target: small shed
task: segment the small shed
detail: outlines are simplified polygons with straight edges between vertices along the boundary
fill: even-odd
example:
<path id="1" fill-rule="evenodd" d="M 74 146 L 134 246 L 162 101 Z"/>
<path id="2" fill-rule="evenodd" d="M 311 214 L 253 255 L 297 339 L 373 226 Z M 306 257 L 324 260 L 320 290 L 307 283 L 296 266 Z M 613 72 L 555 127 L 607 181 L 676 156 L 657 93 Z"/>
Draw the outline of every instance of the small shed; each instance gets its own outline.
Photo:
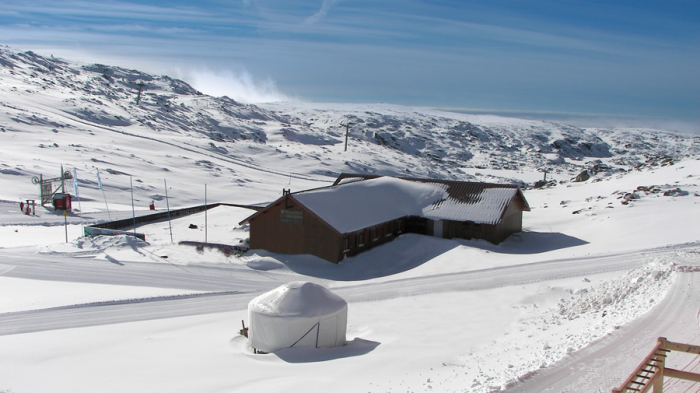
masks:
<path id="1" fill-rule="evenodd" d="M 55 210 L 65 210 L 69 211 L 72 210 L 72 204 L 71 202 L 72 198 L 70 194 L 60 193 L 56 193 L 52 199 L 52 204 Z"/>
<path id="2" fill-rule="evenodd" d="M 346 301 L 323 286 L 309 282 L 298 281 L 288 283 L 255 298 L 248 305 L 249 328 L 248 334 L 250 344 L 255 350 L 269 353 L 286 348 L 299 347 L 331 348 L 344 345 L 346 341 L 347 317 L 348 306 Z"/>

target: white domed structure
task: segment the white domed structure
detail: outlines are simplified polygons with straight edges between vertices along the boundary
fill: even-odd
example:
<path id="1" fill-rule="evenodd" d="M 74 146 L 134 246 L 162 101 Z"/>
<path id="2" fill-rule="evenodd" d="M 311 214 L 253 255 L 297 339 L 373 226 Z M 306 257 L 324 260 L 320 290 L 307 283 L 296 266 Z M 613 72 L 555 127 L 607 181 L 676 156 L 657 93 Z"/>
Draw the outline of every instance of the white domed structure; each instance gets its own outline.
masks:
<path id="1" fill-rule="evenodd" d="M 281 349 L 295 347 L 308 347 L 325 348 L 341 346 L 346 343 L 347 313 L 347 302 L 340 297 L 324 287 L 310 282 L 297 281 L 288 283 L 251 300 L 248 306 L 249 327 L 248 334 L 250 344 L 254 349 L 264 352 L 273 352 Z"/>

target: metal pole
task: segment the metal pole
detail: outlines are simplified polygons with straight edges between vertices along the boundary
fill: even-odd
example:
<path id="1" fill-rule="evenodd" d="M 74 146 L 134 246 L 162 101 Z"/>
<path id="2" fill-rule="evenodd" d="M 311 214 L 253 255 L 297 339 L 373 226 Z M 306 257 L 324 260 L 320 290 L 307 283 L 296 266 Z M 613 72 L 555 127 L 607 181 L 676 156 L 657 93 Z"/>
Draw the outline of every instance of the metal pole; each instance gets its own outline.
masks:
<path id="1" fill-rule="evenodd" d="M 61 164 L 61 173 L 60 177 L 61 181 L 61 191 L 64 195 L 65 193 L 65 179 L 63 166 Z"/>
<path id="2" fill-rule="evenodd" d="M 67 217 L 68 213 L 67 210 L 64 210 L 63 214 L 64 216 L 64 223 L 65 233 L 66 243 L 68 243 L 67 223 Z"/>
<path id="3" fill-rule="evenodd" d="M 132 212 L 133 228 L 134 236 L 136 236 L 136 230 L 135 211 L 134 205 L 133 188 L 133 183 L 131 175 L 130 178 L 130 182 L 131 196 Z"/>
<path id="4" fill-rule="evenodd" d="M 82 210 L 81 201 L 81 200 L 79 196 L 79 187 L 77 175 L 77 170 L 75 167 L 73 171 L 75 194 L 76 192 L 76 199 L 77 197 L 79 204 L 79 208 L 82 216 Z M 81 221 L 82 219 L 82 217 L 81 216 Z"/>
<path id="5" fill-rule="evenodd" d="M 99 174 L 99 169 L 96 169 L 96 173 L 98 181 L 99 188 L 102 190 L 103 196 L 110 221 L 111 221 L 111 213 L 110 213 L 107 201 L 105 192 L 102 185 Z"/>
<path id="6" fill-rule="evenodd" d="M 205 182 L 205 244 L 208 243 L 208 230 L 207 211 L 208 211 L 207 206 L 207 185 Z"/>
<path id="7" fill-rule="evenodd" d="M 111 222 L 111 214 L 109 210 L 108 204 L 106 199 L 106 195 L 105 194 L 104 189 L 102 189 L 104 201 L 105 201 L 106 207 L 108 214 L 108 216 Z"/>
<path id="8" fill-rule="evenodd" d="M 166 203 L 168 214 L 169 229 L 170 233 L 171 243 L 173 243 L 172 229 L 170 213 L 169 205 L 169 201 L 167 189 L 167 184 L 166 179 L 164 179 L 164 183 L 166 199 Z"/>

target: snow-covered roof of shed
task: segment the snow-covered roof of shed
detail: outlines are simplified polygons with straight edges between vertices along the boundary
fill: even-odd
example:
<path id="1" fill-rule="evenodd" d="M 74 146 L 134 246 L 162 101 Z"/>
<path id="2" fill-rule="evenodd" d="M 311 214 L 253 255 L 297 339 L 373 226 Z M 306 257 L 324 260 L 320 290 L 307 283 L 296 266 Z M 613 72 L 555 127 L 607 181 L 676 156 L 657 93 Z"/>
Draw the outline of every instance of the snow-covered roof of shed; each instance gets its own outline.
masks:
<path id="1" fill-rule="evenodd" d="M 347 307 L 347 302 L 342 298 L 326 288 L 315 283 L 300 281 L 295 281 L 284 284 L 251 300 L 249 304 L 249 310 L 261 314 L 278 317 L 310 318 L 333 314 Z"/>
<path id="2" fill-rule="evenodd" d="M 495 224 L 499 222 L 505 209 L 519 191 L 517 187 L 482 183 L 412 180 L 389 177 L 373 177 L 366 180 L 342 183 L 331 187 L 307 191 L 294 194 L 295 198 L 315 214 L 341 233 L 347 233 L 407 216 L 419 216 L 437 220 L 470 221 L 483 224 Z"/>

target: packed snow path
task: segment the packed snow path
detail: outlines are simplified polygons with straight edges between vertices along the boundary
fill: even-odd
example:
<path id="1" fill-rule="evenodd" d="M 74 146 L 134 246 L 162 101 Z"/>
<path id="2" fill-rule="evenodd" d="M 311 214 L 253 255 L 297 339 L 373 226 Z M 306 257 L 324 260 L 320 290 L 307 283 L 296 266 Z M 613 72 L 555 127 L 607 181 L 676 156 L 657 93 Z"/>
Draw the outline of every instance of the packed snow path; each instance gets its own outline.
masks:
<path id="1" fill-rule="evenodd" d="M 506 391 L 511 393 L 549 392 L 600 392 L 601 386 L 618 387 L 628 375 L 621 376 L 611 370 L 627 370 L 630 374 L 655 346 L 658 337 L 672 337 L 674 341 L 695 344 L 700 343 L 700 272 L 679 273 L 676 281 L 663 300 L 649 312 L 606 337 L 591 344 L 557 363 L 537 373 L 531 378 Z M 671 353 L 666 366 L 698 373 L 699 364 L 696 355 L 694 361 L 685 361 L 676 353 Z M 692 383 L 666 378 L 664 391 L 696 392 L 700 390 L 700 384 L 694 384 L 694 388 L 687 390 L 687 385 Z M 666 387 L 676 387 L 680 390 L 667 390 Z"/>
<path id="2" fill-rule="evenodd" d="M 289 273 L 262 272 L 240 267 L 177 266 L 168 264 L 138 263 L 129 262 L 122 264 L 84 260 L 58 255 L 50 255 L 50 262 L 7 250 L 1 250 L 3 263 L 0 267 L 5 276 L 34 279 L 149 286 L 198 290 L 215 292 L 191 295 L 83 304 L 39 310 L 0 314 L 0 335 L 16 334 L 40 331 L 194 315 L 245 309 L 248 303 L 255 295 L 299 277 Z M 360 283 L 334 289 L 338 294 L 350 302 L 374 301 L 429 293 L 482 290 L 571 277 L 577 277 L 598 273 L 633 269 L 641 266 L 657 257 L 676 254 L 681 248 L 665 247 L 656 249 L 593 257 L 564 259 L 456 273 L 442 274 L 382 282 Z"/>

